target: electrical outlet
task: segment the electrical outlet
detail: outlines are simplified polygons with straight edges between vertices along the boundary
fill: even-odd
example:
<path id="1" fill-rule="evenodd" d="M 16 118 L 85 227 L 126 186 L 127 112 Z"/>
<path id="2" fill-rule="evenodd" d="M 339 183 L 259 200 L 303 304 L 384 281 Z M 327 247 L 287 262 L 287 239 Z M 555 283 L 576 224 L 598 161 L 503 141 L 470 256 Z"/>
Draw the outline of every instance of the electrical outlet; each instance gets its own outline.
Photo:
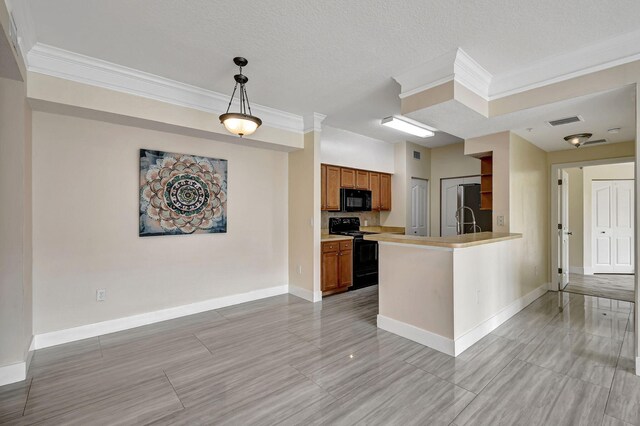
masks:
<path id="1" fill-rule="evenodd" d="M 480 291 L 478 288 L 476 291 L 476 301 L 477 305 L 480 305 Z"/>
<path id="2" fill-rule="evenodd" d="M 504 226 L 504 216 L 497 216 L 497 226 Z"/>
<path id="3" fill-rule="evenodd" d="M 297 267 L 297 273 L 301 275 L 302 275 L 302 267 L 303 266 L 299 265 Z"/>
<path id="4" fill-rule="evenodd" d="M 105 301 L 106 301 L 106 289 L 97 289 L 96 292 L 96 301 L 100 302 Z"/>

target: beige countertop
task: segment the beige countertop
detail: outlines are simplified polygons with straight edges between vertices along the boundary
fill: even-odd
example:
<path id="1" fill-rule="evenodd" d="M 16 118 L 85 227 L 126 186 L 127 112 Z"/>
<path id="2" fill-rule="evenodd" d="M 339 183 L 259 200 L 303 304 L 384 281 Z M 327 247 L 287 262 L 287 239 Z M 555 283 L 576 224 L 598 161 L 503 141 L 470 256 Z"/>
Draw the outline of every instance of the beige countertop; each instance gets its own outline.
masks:
<path id="1" fill-rule="evenodd" d="M 354 238 L 350 236 L 349 236 L 330 234 L 321 234 L 321 242 L 336 241 L 340 241 L 351 240 Z"/>
<path id="2" fill-rule="evenodd" d="M 451 248 L 464 248 L 514 239 L 521 238 L 523 234 L 488 232 L 479 232 L 481 233 L 467 234 L 445 237 L 430 237 L 392 234 L 388 233 L 366 235 L 363 239 L 375 241 L 417 245 Z"/>

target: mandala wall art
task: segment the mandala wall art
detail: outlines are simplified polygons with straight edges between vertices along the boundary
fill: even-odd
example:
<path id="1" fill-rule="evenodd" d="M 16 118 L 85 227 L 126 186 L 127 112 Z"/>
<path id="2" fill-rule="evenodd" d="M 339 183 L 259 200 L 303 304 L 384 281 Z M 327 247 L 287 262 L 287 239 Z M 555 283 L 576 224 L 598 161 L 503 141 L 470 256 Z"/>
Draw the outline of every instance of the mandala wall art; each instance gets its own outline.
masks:
<path id="1" fill-rule="evenodd" d="M 140 215 L 139 236 L 176 235 L 206 233 L 225 233 L 227 225 L 226 203 L 227 187 L 227 160 L 140 149 Z"/>

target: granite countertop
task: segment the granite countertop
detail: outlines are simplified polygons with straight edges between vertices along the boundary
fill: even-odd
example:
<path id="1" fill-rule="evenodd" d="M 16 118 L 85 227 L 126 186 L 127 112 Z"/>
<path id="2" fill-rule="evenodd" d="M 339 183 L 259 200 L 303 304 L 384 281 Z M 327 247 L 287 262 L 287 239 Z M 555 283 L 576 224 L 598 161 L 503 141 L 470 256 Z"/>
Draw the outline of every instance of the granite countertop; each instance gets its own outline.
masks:
<path id="1" fill-rule="evenodd" d="M 352 240 L 353 238 L 352 236 L 348 236 L 331 234 L 321 234 L 321 242 L 336 241 L 341 241 Z"/>
<path id="2" fill-rule="evenodd" d="M 479 233 L 467 234 L 445 237 L 430 237 L 407 235 L 402 235 L 387 233 L 366 235 L 363 239 L 381 242 L 387 242 L 416 245 L 451 248 L 463 248 L 498 242 L 508 240 L 522 238 L 522 234 L 510 233 L 488 232 L 481 232 Z"/>

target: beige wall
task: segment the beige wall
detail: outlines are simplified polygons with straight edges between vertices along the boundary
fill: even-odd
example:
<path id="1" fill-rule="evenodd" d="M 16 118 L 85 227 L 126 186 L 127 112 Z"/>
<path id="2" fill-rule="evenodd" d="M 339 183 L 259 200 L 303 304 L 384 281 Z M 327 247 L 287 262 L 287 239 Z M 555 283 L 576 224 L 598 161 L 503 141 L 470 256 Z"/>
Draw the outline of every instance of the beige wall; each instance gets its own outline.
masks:
<path id="1" fill-rule="evenodd" d="M 289 171 L 288 175 L 289 189 L 288 219 L 289 244 L 288 248 L 289 266 L 288 276 L 290 286 L 296 287 L 305 292 L 307 298 L 313 298 L 313 294 L 320 291 L 319 274 L 320 250 L 320 189 L 319 185 L 320 175 L 320 144 L 318 132 L 313 131 L 305 134 L 304 141 L 304 149 L 289 153 L 288 157 Z"/>
<path id="2" fill-rule="evenodd" d="M 34 108 L 51 112 L 72 115 L 124 124 L 204 138 L 241 145 L 286 151 L 303 148 L 303 135 L 298 132 L 289 131 L 274 127 L 266 122 L 253 134 L 241 139 L 228 133 L 217 119 L 214 113 L 126 93 L 32 72 L 28 72 L 28 96 Z"/>
<path id="3" fill-rule="evenodd" d="M 27 358 L 27 354 L 32 335 L 32 320 L 31 241 L 31 148 L 30 129 L 31 111 L 26 101 L 24 84 L 19 81 L 0 78 L 0 198 L 2 202 L 0 206 L 0 252 L 0 366 L 24 362 Z"/>
<path id="4" fill-rule="evenodd" d="M 286 153 L 260 149 L 68 116 L 33 112 L 33 242 L 34 328 L 38 334 L 270 287 L 287 285 L 287 184 L 288 166 Z M 138 238 L 138 210 L 139 148 L 147 148 L 228 159 L 228 232 L 224 234 L 205 234 Z M 107 292 L 107 302 L 96 302 L 95 290 L 104 287 Z"/>
<path id="5" fill-rule="evenodd" d="M 495 232 L 510 232 L 510 219 L 509 215 L 510 209 L 510 165 L 510 132 L 503 132 L 475 138 L 466 139 L 464 145 L 464 154 L 479 157 L 492 152 L 493 160 L 493 204 L 492 217 L 493 221 L 492 230 Z M 501 215 L 504 219 L 504 226 L 498 226 L 496 219 Z"/>
<path id="6" fill-rule="evenodd" d="M 394 173 L 392 176 L 392 210 L 388 212 L 380 212 L 380 221 L 383 226 L 393 226 L 406 227 L 406 208 L 407 192 L 406 188 L 407 176 L 407 165 L 406 161 L 407 149 L 407 142 L 402 141 L 394 145 Z"/>
<path id="7" fill-rule="evenodd" d="M 431 224 L 430 229 L 431 236 L 440 236 L 440 199 L 441 179 L 447 178 L 476 175 L 480 175 L 480 159 L 464 155 L 464 143 L 459 143 L 431 149 L 431 167 L 430 190 L 430 220 Z"/>
<path id="8" fill-rule="evenodd" d="M 509 168 L 509 215 L 510 221 L 509 232 L 523 233 L 523 243 L 519 270 L 521 283 L 520 296 L 528 293 L 541 285 L 549 282 L 549 173 L 547 167 L 547 153 L 516 134 L 510 133 Z"/>
<path id="9" fill-rule="evenodd" d="M 547 152 L 547 160 L 549 165 L 556 164 L 570 163 L 613 158 L 635 157 L 635 142 L 631 141 L 612 144 L 591 146 L 577 148 L 572 148 L 564 150 Z"/>
<path id="10" fill-rule="evenodd" d="M 566 169 L 569 179 L 569 228 L 572 233 L 569 238 L 569 260 L 570 272 L 583 273 L 583 239 L 584 237 L 583 224 L 584 219 L 583 214 L 584 209 L 583 178 L 583 172 L 582 168 L 570 168 Z"/>

